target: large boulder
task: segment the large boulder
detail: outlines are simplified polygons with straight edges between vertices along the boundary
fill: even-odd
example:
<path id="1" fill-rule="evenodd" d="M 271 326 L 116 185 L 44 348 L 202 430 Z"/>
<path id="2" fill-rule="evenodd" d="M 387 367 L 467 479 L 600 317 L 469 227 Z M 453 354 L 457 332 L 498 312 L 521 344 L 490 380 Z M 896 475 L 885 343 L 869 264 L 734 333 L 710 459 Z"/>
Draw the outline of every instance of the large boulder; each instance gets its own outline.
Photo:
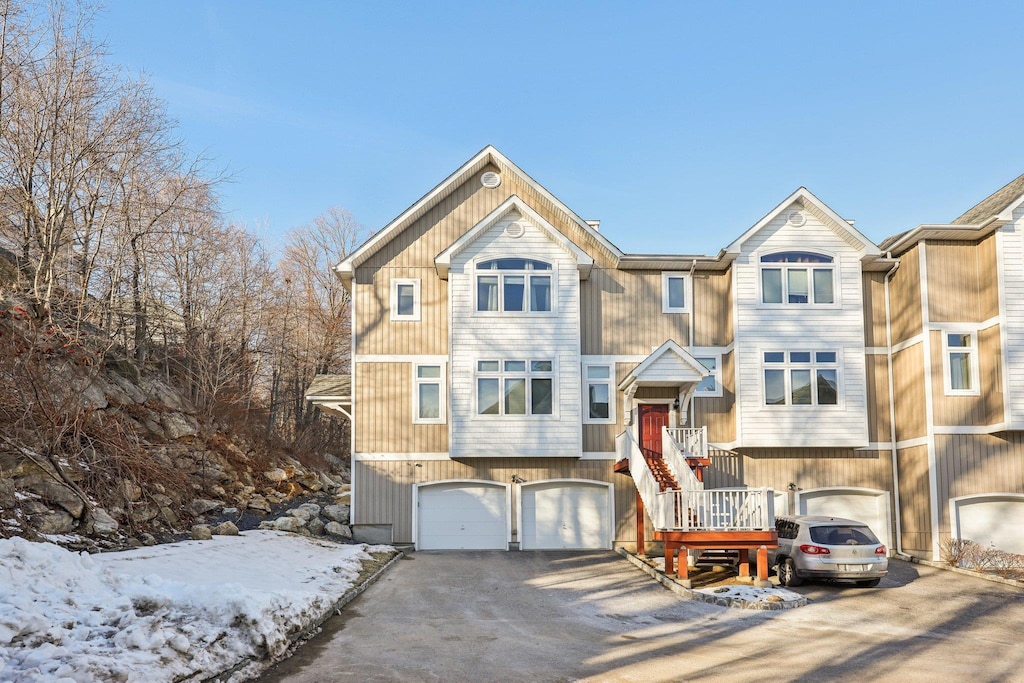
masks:
<path id="1" fill-rule="evenodd" d="M 188 437 L 195 436 L 198 432 L 198 424 L 194 417 L 178 412 L 169 412 L 161 414 L 160 422 L 167 437 L 172 440 L 179 440 Z"/>
<path id="2" fill-rule="evenodd" d="M 213 528 L 212 533 L 216 535 L 237 536 L 239 535 L 239 531 L 236 525 L 230 521 L 224 521 Z"/>
<path id="3" fill-rule="evenodd" d="M 277 530 L 291 532 L 298 532 L 304 528 L 304 523 L 299 519 L 293 516 L 285 516 L 274 521 L 274 528 Z"/>
<path id="4" fill-rule="evenodd" d="M 286 471 L 280 468 L 274 468 L 263 473 L 263 474 L 266 479 L 272 482 L 279 483 L 288 479 L 289 475 Z"/>
<path id="5" fill-rule="evenodd" d="M 247 508 L 258 512 L 267 513 L 271 512 L 271 507 L 267 500 L 263 495 L 255 494 L 248 500 Z"/>
<path id="6" fill-rule="evenodd" d="M 69 487 L 47 474 L 39 473 L 20 478 L 16 481 L 18 487 L 36 494 L 43 500 L 53 505 L 58 506 L 75 518 L 80 518 L 84 512 L 84 504 L 80 497 Z"/>
<path id="7" fill-rule="evenodd" d="M 352 539 L 352 533 L 350 527 L 332 521 L 326 524 L 325 529 L 326 533 L 332 536 L 348 539 Z"/>
<path id="8" fill-rule="evenodd" d="M 223 501 L 214 500 L 202 498 L 195 498 L 189 504 L 189 510 L 196 515 L 201 515 L 219 509 L 224 505 Z"/>
<path id="9" fill-rule="evenodd" d="M 306 528 L 312 535 L 317 536 L 323 535 L 325 531 L 325 523 L 318 517 L 314 517 L 307 523 Z"/>
<path id="10" fill-rule="evenodd" d="M 328 505 L 323 508 L 321 514 L 329 520 L 342 524 L 347 524 L 349 521 L 350 511 L 350 507 L 346 505 Z"/>
<path id="11" fill-rule="evenodd" d="M 74 519 L 70 514 L 63 510 L 51 510 L 31 517 L 30 522 L 37 532 L 44 535 L 56 535 L 69 533 L 74 529 L 75 523 Z"/>
<path id="12" fill-rule="evenodd" d="M 108 536 L 114 534 L 119 528 L 119 524 L 107 511 L 102 508 L 93 508 L 90 513 L 93 532 L 101 536 Z"/>
<path id="13" fill-rule="evenodd" d="M 300 508 L 295 508 L 287 511 L 287 515 L 295 518 L 301 521 L 304 526 L 308 522 L 316 515 L 309 513 L 311 511 Z"/>
<path id="14" fill-rule="evenodd" d="M 191 529 L 191 536 L 193 540 L 212 540 L 212 530 L 210 526 L 201 524 L 199 525 L 194 525 Z"/>

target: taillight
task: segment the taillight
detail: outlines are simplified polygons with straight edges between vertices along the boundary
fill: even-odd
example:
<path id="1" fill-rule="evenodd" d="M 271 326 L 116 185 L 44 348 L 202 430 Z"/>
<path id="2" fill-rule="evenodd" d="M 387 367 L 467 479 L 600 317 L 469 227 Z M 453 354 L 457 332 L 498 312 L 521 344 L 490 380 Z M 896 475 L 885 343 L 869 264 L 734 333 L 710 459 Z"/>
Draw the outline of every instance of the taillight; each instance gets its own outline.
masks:
<path id="1" fill-rule="evenodd" d="M 875 549 L 874 554 L 877 555 L 881 555 L 883 556 L 887 554 L 887 550 L 885 546 L 884 545 L 880 545 Z"/>
<path id="2" fill-rule="evenodd" d="M 805 554 L 812 555 L 825 555 L 830 554 L 830 550 L 827 548 L 815 545 L 805 544 L 800 546 L 800 550 Z"/>

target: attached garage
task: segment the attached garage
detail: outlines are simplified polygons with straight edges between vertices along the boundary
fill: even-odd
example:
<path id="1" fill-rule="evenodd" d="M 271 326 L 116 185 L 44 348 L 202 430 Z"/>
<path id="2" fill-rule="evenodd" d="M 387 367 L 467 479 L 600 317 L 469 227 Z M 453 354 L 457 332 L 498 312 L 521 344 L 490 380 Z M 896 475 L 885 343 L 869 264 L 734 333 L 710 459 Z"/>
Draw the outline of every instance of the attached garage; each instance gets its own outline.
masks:
<path id="1" fill-rule="evenodd" d="M 581 480 L 548 480 L 523 484 L 521 488 L 520 518 L 518 527 L 521 548 L 525 550 L 548 549 L 606 549 L 612 547 L 613 505 L 612 489 L 610 483 Z"/>
<path id="2" fill-rule="evenodd" d="M 414 486 L 414 525 L 416 529 L 416 546 L 418 550 L 483 549 L 507 550 L 510 536 L 510 486 L 495 482 L 473 481 L 446 481 Z"/>
<path id="3" fill-rule="evenodd" d="M 800 515 L 817 515 L 839 517 L 865 522 L 890 552 L 894 549 L 891 540 L 891 521 L 888 492 L 874 489 L 860 488 L 843 488 L 834 487 L 805 490 L 798 492 L 797 508 Z"/>
<path id="4" fill-rule="evenodd" d="M 951 499 L 950 504 L 951 536 L 955 538 L 971 540 L 984 546 L 993 546 L 997 549 L 1014 553 L 1024 553 L 1024 494 L 987 494 L 967 496 Z"/>

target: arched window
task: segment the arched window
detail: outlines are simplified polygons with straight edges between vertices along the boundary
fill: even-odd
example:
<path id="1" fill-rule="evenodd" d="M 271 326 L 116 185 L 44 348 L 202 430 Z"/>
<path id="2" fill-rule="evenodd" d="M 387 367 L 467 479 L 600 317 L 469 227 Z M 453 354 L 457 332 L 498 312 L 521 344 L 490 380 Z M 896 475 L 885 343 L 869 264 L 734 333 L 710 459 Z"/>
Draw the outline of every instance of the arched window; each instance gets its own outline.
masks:
<path id="1" fill-rule="evenodd" d="M 500 258 L 478 262 L 476 266 L 476 311 L 532 312 L 550 312 L 552 308 L 552 264 L 537 260 L 518 258 Z"/>
<path id="2" fill-rule="evenodd" d="M 767 254 L 760 257 L 761 287 L 761 302 L 767 304 L 803 304 L 830 305 L 835 303 L 835 269 L 834 260 L 831 256 L 810 252 L 791 251 Z"/>

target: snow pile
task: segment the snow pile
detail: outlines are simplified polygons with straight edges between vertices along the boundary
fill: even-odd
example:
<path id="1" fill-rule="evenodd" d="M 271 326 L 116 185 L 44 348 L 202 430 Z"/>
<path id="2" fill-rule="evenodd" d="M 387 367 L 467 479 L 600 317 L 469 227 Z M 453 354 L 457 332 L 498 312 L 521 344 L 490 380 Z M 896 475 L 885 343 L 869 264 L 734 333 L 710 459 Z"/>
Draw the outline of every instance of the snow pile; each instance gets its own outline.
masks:
<path id="1" fill-rule="evenodd" d="M 217 674 L 249 657 L 276 658 L 286 651 L 292 635 L 316 621 L 352 586 L 370 552 L 392 548 L 342 544 L 271 531 L 254 531 L 238 537 L 218 537 L 214 542 L 193 541 L 94 556 L 70 552 L 54 545 L 28 542 L 19 538 L 0 540 L 0 681 L 170 681 L 198 673 Z"/>
<path id="2" fill-rule="evenodd" d="M 773 602 L 787 602 L 798 601 L 802 599 L 801 595 L 783 588 L 775 587 L 757 587 L 745 584 L 734 584 L 716 587 L 696 589 L 696 591 L 717 597 L 744 601 L 748 603 Z"/>

